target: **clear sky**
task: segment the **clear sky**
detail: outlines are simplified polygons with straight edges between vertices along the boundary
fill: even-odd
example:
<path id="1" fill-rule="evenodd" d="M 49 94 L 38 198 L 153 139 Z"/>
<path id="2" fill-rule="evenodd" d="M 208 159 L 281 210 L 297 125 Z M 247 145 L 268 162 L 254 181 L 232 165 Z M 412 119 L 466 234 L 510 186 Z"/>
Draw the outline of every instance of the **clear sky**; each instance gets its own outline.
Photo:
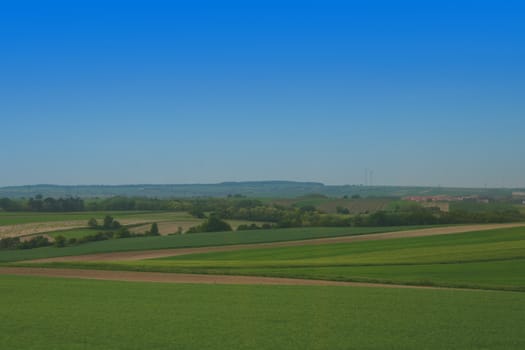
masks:
<path id="1" fill-rule="evenodd" d="M 374 184 L 401 185 L 486 186 L 525 186 L 525 6 L 522 1 L 225 1 L 40 1 L 0 1 L 0 186 L 38 183 L 71 184 L 194 183 L 273 179 L 319 181 L 329 184 L 363 184 L 365 168 L 374 170 Z"/>

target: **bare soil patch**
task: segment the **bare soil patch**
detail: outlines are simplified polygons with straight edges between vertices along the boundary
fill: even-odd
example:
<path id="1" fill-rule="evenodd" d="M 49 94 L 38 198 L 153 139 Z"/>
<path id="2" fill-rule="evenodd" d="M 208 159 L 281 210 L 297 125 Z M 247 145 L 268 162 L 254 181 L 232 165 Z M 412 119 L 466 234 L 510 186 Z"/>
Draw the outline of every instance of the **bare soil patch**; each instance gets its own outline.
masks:
<path id="1" fill-rule="evenodd" d="M 24 267 L 0 267 L 0 274 L 52 277 L 71 278 L 103 280 L 145 282 L 170 283 L 209 284 L 232 284 L 265 285 L 292 285 L 315 286 L 342 286 L 396 288 L 439 289 L 452 289 L 450 288 L 445 288 L 422 286 L 415 286 L 388 284 L 332 281 L 268 277 L 222 275 L 210 275 L 167 273 L 147 272 L 111 271 L 72 269 L 38 268 Z"/>
<path id="2" fill-rule="evenodd" d="M 78 262 L 103 261 L 131 261 L 175 256 L 200 253 L 232 251 L 247 249 L 254 249 L 293 246 L 328 244 L 390 239 L 414 237 L 420 237 L 449 234 L 455 234 L 468 232 L 525 226 L 525 223 L 514 223 L 512 224 L 485 224 L 443 227 L 381 233 L 352 236 L 350 236 L 279 242 L 268 243 L 246 244 L 223 246 L 188 248 L 166 249 L 138 251 L 105 253 L 39 259 L 25 262 L 61 262 L 74 261 Z"/>
<path id="3" fill-rule="evenodd" d="M 35 223 L 19 224 L 0 226 L 0 237 L 19 237 L 31 235 L 40 233 L 56 231 L 61 230 L 66 230 L 85 227 L 87 221 L 83 220 L 77 220 L 73 221 L 69 221 L 47 222 Z"/>

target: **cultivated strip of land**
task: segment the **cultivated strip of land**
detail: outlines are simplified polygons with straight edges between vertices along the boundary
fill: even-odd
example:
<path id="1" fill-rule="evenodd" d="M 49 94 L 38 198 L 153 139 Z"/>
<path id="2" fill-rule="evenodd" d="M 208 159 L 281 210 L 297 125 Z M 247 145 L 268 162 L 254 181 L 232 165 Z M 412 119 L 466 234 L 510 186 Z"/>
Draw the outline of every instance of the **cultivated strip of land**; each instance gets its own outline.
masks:
<path id="1" fill-rule="evenodd" d="M 390 232 L 337 237 L 267 243 L 245 244 L 232 245 L 208 247 L 186 248 L 120 252 L 105 253 L 38 259 L 24 262 L 33 262 L 37 263 L 52 262 L 83 262 L 96 261 L 100 262 L 107 261 L 131 261 L 175 256 L 193 254 L 199 254 L 213 252 L 218 252 L 233 251 L 245 249 L 255 249 L 294 246 L 327 244 L 392 239 L 399 238 L 422 237 L 439 235 L 452 234 L 525 226 L 525 223 L 513 223 L 509 224 L 483 224 L 456 226 L 440 227 Z"/>
<path id="2" fill-rule="evenodd" d="M 71 221 L 41 222 L 33 223 L 27 223 L 10 225 L 0 226 L 0 238 L 11 237 L 20 237 L 57 231 L 62 231 L 80 228 L 86 228 L 86 220 L 73 220 Z M 125 219 L 118 220 L 122 225 L 137 225 L 151 222 L 151 220 L 145 219 Z"/>
<path id="3" fill-rule="evenodd" d="M 344 286 L 367 287 L 426 289 L 458 289 L 456 288 L 449 288 L 388 284 L 334 281 L 286 278 L 248 276 L 220 275 L 207 275 L 151 272 L 111 271 L 76 269 L 42 268 L 24 267 L 0 267 L 0 274 L 15 275 L 49 277 L 71 278 L 88 279 L 139 282 L 174 283 L 205 284 L 234 284 L 257 285 L 292 285 L 315 286 Z"/>

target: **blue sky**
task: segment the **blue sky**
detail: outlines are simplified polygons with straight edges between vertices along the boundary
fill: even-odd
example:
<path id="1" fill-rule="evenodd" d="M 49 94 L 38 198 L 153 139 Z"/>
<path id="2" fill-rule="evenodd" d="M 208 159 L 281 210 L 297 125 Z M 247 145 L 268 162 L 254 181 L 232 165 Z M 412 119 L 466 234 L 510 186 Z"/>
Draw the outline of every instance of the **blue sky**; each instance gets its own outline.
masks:
<path id="1" fill-rule="evenodd" d="M 0 186 L 42 183 L 67 184 L 197 183 L 273 179 L 319 181 L 330 184 L 363 184 L 365 168 L 373 169 L 375 185 L 525 186 L 525 6 L 516 1 L 338 1 L 0 1 Z"/>

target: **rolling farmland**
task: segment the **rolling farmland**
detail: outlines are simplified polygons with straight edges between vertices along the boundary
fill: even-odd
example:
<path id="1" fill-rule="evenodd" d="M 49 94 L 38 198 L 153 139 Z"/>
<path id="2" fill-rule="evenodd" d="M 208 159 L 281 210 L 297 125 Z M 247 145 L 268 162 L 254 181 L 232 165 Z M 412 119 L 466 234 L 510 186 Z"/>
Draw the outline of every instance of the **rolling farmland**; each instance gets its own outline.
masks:
<path id="1" fill-rule="evenodd" d="M 426 349 L 460 348 L 465 349 L 519 349 L 525 346 L 522 329 L 525 319 L 525 293 L 474 291 L 415 290 L 380 288 L 293 286 L 260 286 L 138 283 L 10 276 L 0 276 L 1 309 L 3 337 L 2 343 L 6 348 L 27 349 L 71 349 L 75 348 L 106 349 L 173 349 L 174 343 L 178 349 L 337 349 L 341 348 L 362 349 L 370 348 L 421 349 L 422 343 Z M 18 329 L 26 329 L 24 339 L 14 336 Z M 40 297 L 33 297 L 36 289 Z"/>
<path id="2" fill-rule="evenodd" d="M 460 348 L 519 349 L 524 345 L 521 330 L 524 323 L 525 297 L 525 228 L 522 223 L 505 224 L 422 227 L 345 227 L 297 228 L 207 233 L 108 240 L 61 248 L 48 247 L 25 250 L 5 250 L 0 252 L 0 293 L 2 301 L 0 312 L 6 334 L 15 334 L 15 329 L 31 329 L 21 343 L 17 337 L 7 336 L 2 344 L 19 349 L 69 349 L 88 345 L 90 349 L 139 349 L 153 346 L 157 349 L 181 348 L 238 349 L 245 348 L 298 349 L 371 348 L 420 349 L 422 343 L 426 349 Z M 161 213 L 132 213 L 121 220 L 188 220 L 188 215 Z M 79 237 L 92 231 L 84 227 L 57 232 L 71 237 Z M 36 289 L 40 293 L 38 298 L 32 297 Z"/>
<path id="3" fill-rule="evenodd" d="M 220 247 L 200 253 L 199 249 L 178 255 L 176 250 L 160 252 L 160 258 L 152 259 L 155 255 L 145 255 L 142 260 L 117 255 L 100 256 L 99 262 L 96 255 L 89 259 L 74 257 L 40 262 L 37 266 L 65 267 L 158 272 L 230 275 L 244 275 L 346 281 L 385 283 L 447 287 L 525 291 L 525 279 L 522 272 L 525 265 L 525 227 L 422 237 L 402 238 L 391 237 L 384 240 L 366 240 L 349 243 L 330 244 L 329 241 L 310 245 L 308 240 L 298 245 L 256 248 L 256 246 Z M 378 233 L 369 237 L 382 235 Z"/>

